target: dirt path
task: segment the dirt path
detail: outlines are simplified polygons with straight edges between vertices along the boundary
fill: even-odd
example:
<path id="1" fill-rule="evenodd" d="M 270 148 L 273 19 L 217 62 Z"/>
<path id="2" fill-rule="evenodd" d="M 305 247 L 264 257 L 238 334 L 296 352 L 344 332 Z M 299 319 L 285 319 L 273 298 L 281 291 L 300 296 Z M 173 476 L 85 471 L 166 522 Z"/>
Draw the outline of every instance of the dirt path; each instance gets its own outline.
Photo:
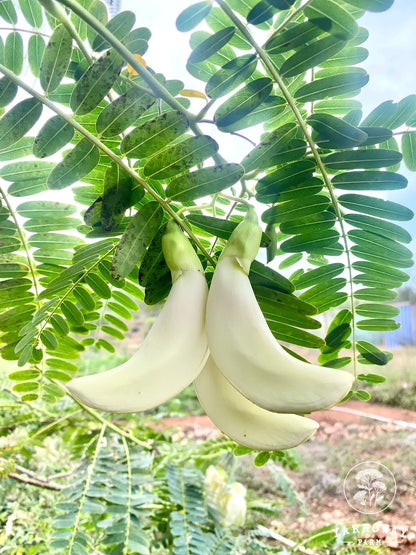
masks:
<path id="1" fill-rule="evenodd" d="M 416 412 L 404 409 L 377 404 L 351 400 L 332 409 L 312 413 L 310 416 L 321 424 L 321 427 L 327 428 L 328 425 L 346 422 L 353 424 L 369 423 L 373 419 L 365 417 L 362 413 L 378 417 L 383 421 L 387 422 L 391 421 L 392 426 L 405 426 L 405 422 L 410 424 L 409 428 L 416 429 Z M 178 426 L 185 434 L 200 439 L 212 436 L 217 436 L 219 433 L 211 421 L 208 416 L 186 416 L 184 417 L 176 417 L 164 418 L 158 426 L 159 428 Z"/>

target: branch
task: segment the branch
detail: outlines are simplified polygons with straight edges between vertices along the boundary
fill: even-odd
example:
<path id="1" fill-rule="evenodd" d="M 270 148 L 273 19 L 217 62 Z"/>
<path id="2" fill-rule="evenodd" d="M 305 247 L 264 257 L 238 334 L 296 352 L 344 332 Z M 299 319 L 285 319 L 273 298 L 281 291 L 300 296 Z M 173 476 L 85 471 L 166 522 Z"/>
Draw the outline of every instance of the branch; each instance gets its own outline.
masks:
<path id="1" fill-rule="evenodd" d="M 8 473 L 8 477 L 24 483 L 36 486 L 42 488 L 51 490 L 60 491 L 63 487 L 56 483 L 50 482 L 46 479 L 40 478 L 36 478 L 24 476 L 20 474 L 14 473 Z"/>

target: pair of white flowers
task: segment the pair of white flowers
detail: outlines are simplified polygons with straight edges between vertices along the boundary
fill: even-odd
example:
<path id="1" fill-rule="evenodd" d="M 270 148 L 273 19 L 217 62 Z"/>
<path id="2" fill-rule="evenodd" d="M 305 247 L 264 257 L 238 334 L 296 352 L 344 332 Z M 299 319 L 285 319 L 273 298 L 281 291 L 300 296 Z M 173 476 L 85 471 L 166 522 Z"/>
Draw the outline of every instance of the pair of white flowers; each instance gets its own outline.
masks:
<path id="1" fill-rule="evenodd" d="M 169 222 L 163 241 L 163 253 L 172 274 L 173 285 L 164 307 L 142 345 L 129 361 L 114 369 L 101 373 L 75 379 L 67 384 L 69 391 L 82 402 L 90 406 L 112 412 L 134 412 L 150 409 L 175 396 L 193 381 L 201 405 L 216 425 L 230 437 L 239 443 L 257 449 L 275 450 L 292 447 L 308 439 L 318 428 L 317 422 L 300 415 L 332 406 L 347 394 L 354 378 L 347 372 L 311 365 L 289 356 L 272 335 L 257 302 L 248 277 L 250 266 L 258 251 L 262 232 L 253 209 L 249 209 L 245 220 L 236 227 L 218 261 L 209 292 L 201 263 L 194 250 L 175 222 Z"/>

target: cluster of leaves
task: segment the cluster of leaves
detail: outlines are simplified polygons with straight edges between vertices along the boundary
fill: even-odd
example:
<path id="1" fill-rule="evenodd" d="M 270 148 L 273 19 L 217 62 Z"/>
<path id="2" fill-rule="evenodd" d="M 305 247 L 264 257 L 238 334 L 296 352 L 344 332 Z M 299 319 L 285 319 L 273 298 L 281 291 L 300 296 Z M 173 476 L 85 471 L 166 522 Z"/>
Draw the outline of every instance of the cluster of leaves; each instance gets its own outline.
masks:
<path id="1" fill-rule="evenodd" d="M 1 355 L 25 368 L 13 373 L 15 388 L 29 402 L 42 393 L 52 402 L 63 394 L 53 380 L 67 381 L 85 347 L 114 350 L 114 339 L 122 340 L 138 298 L 152 304 L 165 299 L 170 287 L 170 275 L 160 250 L 165 221 L 174 216 L 193 240 L 208 270 L 214 262 L 208 251 L 216 253 L 243 215 L 245 205 L 235 202 L 225 214 L 221 193 L 241 182 L 243 195 L 257 199 L 266 228 L 261 247 L 266 249 L 268 264 L 278 257 L 280 270 L 302 261 L 305 267 L 294 271 L 289 280 L 264 263 L 254 262 L 250 275 L 256 297 L 275 337 L 290 344 L 320 349 L 319 362 L 334 368 L 357 362 L 386 365 L 389 355 L 366 341 L 355 342 L 355 330 L 396 330 L 397 308 L 388 304 L 397 295 L 394 290 L 409 278 L 404 270 L 411 265 L 410 235 L 395 222 L 409 220 L 413 213 L 406 207 L 380 198 L 373 193 L 403 189 L 408 180 L 396 172 L 402 156 L 393 130 L 407 126 L 400 144 L 408 169 L 414 169 L 416 98 L 414 94 L 396 103 L 384 102 L 363 120 L 360 103 L 354 98 L 369 78 L 359 65 L 369 54 L 362 45 L 369 33 L 356 23 L 366 10 L 383 11 L 393 2 L 313 0 L 302 7 L 299 1 L 222 2 L 200 2 L 187 8 L 176 20 L 179 31 L 189 31 L 204 20 L 214 33 L 195 31 L 191 36 L 192 51 L 186 67 L 193 76 L 206 83 L 207 108 L 194 115 L 182 81 L 166 79 L 143 63 L 151 33 L 147 28 L 134 28 L 135 14 L 123 11 L 108 21 L 106 6 L 99 0 L 61 0 L 70 13 L 59 21 L 35 2 L 18 4 L 33 33 L 27 42 L 12 26 L 2 47 L 0 103 L 5 110 L 0 126 L 1 177 L 11 185 L 1 190 L 0 301 Z M 201 132 L 199 124 L 212 109 L 214 127 L 229 135 L 263 123 L 266 133 L 239 163 L 227 163 L 219 153 L 217 140 Z M 76 203 L 87 206 L 82 221 L 76 217 L 77 206 L 43 199 L 42 192 L 71 187 Z M 322 326 L 314 316 L 348 302 L 332 322 L 324 338 L 312 332 Z M 42 95 L 19 79 L 26 53 L 32 75 L 40 81 Z M 14 4 L 9 0 L 0 4 L 0 16 L 11 26 L 19 20 Z M 212 203 L 182 219 L 176 213 L 209 195 Z M 250 25 L 268 36 L 261 48 L 251 37 Z M 355 370 L 360 379 L 371 383 L 383 378 Z M 28 133 L 48 111 L 48 118 L 33 137 Z M 344 349 L 353 348 L 353 356 L 338 355 Z M 14 200 L 34 195 L 43 200 Z M 50 29 L 46 42 L 39 29 Z M 62 161 L 52 161 L 61 150 Z"/>

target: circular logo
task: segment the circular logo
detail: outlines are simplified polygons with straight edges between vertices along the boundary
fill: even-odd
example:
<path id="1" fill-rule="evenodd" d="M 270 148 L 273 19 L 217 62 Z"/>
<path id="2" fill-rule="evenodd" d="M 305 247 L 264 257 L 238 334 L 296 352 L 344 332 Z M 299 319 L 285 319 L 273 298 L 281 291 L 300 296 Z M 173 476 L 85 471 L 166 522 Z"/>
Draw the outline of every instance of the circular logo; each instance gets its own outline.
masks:
<path id="1" fill-rule="evenodd" d="M 392 503 L 396 494 L 396 482 L 393 474 L 386 466 L 378 462 L 372 461 L 364 461 L 352 467 L 345 477 L 343 489 L 345 498 L 352 509 L 364 514 L 375 514 L 386 510 Z"/>

